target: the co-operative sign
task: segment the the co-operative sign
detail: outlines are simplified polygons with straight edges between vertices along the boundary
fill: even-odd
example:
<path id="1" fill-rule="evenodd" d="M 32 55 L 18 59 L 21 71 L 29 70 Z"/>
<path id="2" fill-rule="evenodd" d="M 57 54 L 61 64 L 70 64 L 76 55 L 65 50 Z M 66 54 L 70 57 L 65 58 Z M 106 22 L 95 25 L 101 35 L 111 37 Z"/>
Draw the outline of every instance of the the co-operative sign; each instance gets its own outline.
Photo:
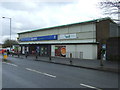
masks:
<path id="1" fill-rule="evenodd" d="M 35 41 L 48 40 L 57 40 L 58 36 L 56 35 L 50 35 L 46 36 L 43 36 L 33 37 L 21 38 L 20 41 Z"/>

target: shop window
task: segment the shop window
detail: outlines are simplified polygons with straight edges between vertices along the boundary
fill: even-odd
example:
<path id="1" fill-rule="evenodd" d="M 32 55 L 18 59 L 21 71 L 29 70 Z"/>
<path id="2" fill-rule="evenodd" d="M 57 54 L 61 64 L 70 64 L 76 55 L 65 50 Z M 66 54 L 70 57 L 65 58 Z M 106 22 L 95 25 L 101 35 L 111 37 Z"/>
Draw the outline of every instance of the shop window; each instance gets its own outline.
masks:
<path id="1" fill-rule="evenodd" d="M 48 56 L 48 47 L 46 46 L 42 46 L 40 49 L 40 55 L 43 56 Z"/>
<path id="2" fill-rule="evenodd" d="M 55 56 L 57 56 L 66 57 L 66 46 L 55 46 Z"/>

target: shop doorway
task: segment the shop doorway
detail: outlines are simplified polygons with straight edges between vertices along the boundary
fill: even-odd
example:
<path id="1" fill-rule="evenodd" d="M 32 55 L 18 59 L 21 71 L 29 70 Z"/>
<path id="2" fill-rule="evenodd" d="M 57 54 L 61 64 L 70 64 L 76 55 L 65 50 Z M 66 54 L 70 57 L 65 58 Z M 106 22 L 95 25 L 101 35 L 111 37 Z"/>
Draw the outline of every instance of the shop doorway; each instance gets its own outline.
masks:
<path id="1" fill-rule="evenodd" d="M 47 46 L 40 46 L 40 56 L 48 56 L 49 54 L 49 47 Z"/>
<path id="2" fill-rule="evenodd" d="M 29 54 L 34 55 L 38 54 L 40 56 L 49 56 L 50 52 L 51 52 L 50 45 L 30 45 L 29 48 Z"/>
<path id="3" fill-rule="evenodd" d="M 36 47 L 33 45 L 31 45 L 29 49 L 31 51 L 29 53 L 33 55 L 36 53 Z"/>

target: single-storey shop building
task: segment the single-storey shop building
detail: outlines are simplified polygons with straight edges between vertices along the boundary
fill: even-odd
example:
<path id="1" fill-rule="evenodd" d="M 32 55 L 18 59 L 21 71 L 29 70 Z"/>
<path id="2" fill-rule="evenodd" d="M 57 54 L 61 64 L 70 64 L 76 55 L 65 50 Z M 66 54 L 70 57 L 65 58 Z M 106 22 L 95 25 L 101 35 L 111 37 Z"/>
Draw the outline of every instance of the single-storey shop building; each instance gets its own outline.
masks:
<path id="1" fill-rule="evenodd" d="M 25 54 L 27 52 L 32 55 L 37 53 L 40 56 L 48 56 L 65 57 L 70 57 L 70 53 L 72 53 L 72 57 L 74 58 L 91 59 L 97 59 L 101 58 L 102 51 L 103 49 L 105 54 L 106 48 L 106 42 L 110 35 L 111 24 L 112 25 L 116 24 L 109 18 L 100 18 L 102 19 L 97 19 L 89 21 L 75 23 L 64 25 L 52 27 L 44 28 L 23 32 L 18 33 L 18 38 L 20 46 L 19 50 L 21 54 Z"/>

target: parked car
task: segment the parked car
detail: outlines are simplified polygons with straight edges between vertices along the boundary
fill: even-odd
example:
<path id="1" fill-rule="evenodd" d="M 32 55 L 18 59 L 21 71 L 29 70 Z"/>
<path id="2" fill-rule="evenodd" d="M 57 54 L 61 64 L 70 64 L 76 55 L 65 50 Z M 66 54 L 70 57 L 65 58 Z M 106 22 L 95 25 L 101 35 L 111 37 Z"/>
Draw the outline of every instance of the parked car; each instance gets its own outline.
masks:
<path id="1" fill-rule="evenodd" d="M 0 48 L 0 54 L 3 54 L 5 50 L 6 52 L 7 49 L 6 48 L 2 48 L 1 50 Z"/>
<path id="2" fill-rule="evenodd" d="M 14 49 L 7 48 L 3 48 L 1 49 L 0 50 L 0 54 L 3 54 L 6 50 L 7 54 L 11 54 L 14 53 Z"/>

